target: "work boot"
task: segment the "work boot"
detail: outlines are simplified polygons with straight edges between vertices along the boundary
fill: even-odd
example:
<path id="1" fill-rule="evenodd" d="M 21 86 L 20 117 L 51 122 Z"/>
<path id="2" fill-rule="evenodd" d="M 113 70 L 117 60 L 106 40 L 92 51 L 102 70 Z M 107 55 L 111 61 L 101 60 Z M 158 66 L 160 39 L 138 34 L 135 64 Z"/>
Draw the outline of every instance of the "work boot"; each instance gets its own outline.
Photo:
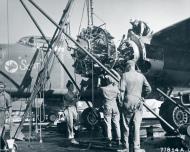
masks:
<path id="1" fill-rule="evenodd" d="M 122 142 L 122 147 L 128 149 L 129 148 L 129 144 L 125 142 Z"/>
<path id="2" fill-rule="evenodd" d="M 122 149 L 126 151 L 128 151 L 129 148 L 128 145 L 127 145 L 124 143 L 122 143 Z"/>
<path id="3" fill-rule="evenodd" d="M 119 141 L 121 140 L 116 140 L 116 146 L 121 147 L 122 145 L 123 144 Z"/>
<path id="4" fill-rule="evenodd" d="M 71 145 L 72 144 L 77 145 L 80 143 L 78 142 L 77 142 L 74 138 L 70 140 Z"/>
<path id="5" fill-rule="evenodd" d="M 130 152 L 128 148 L 127 147 L 122 145 L 122 148 L 120 150 L 123 152 Z"/>
<path id="6" fill-rule="evenodd" d="M 121 141 L 120 140 L 116 140 L 116 145 L 118 146 L 122 145 Z"/>
<path id="7" fill-rule="evenodd" d="M 136 149 L 135 147 L 134 152 L 146 152 L 145 149 L 139 149 L 141 148 Z"/>
<path id="8" fill-rule="evenodd" d="M 106 147 L 112 147 L 111 139 L 110 141 L 109 139 L 106 143 Z"/>

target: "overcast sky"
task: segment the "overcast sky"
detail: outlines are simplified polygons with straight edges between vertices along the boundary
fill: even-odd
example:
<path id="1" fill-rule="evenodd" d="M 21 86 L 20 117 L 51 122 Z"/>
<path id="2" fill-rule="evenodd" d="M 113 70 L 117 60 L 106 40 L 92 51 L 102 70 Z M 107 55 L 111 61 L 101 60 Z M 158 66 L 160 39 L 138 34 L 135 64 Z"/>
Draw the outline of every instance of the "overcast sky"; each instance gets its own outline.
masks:
<path id="1" fill-rule="evenodd" d="M 190 13 L 189 8 L 190 4 L 190 0 L 94 0 L 94 11 L 96 15 L 102 19 L 106 23 L 106 27 L 111 34 L 115 37 L 115 42 L 118 43 L 121 38 L 123 34 L 127 33 L 128 29 L 130 28 L 129 19 L 134 18 L 140 19 L 146 21 L 151 27 L 154 32 L 158 31 L 170 25 L 190 17 Z M 38 31 L 22 6 L 19 0 L 0 0 L 0 43 L 6 43 L 10 40 L 10 43 L 14 43 L 18 41 L 21 37 L 29 35 L 40 35 Z M 62 12 L 65 7 L 67 0 L 33 0 L 38 4 L 57 22 L 58 22 L 61 16 Z M 78 32 L 78 30 L 82 14 L 82 10 L 84 2 L 84 0 L 75 0 L 71 13 L 70 17 L 71 29 L 71 33 L 74 38 Z M 52 36 L 55 27 L 48 21 L 37 11 L 32 7 L 29 8 L 33 13 L 47 36 Z M 104 23 L 96 17 L 94 19 L 94 23 L 96 26 Z M 85 28 L 87 18 L 85 13 L 82 25 Z"/>

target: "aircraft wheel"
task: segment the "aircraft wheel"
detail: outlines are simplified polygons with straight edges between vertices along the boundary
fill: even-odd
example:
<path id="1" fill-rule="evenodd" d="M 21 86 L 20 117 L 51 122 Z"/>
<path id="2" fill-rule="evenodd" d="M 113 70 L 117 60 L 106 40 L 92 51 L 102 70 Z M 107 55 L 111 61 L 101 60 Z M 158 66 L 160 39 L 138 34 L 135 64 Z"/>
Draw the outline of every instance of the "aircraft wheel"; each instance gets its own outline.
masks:
<path id="1" fill-rule="evenodd" d="M 97 124 L 98 124 L 99 120 L 93 113 L 93 110 L 95 112 L 98 117 L 99 115 L 99 113 L 96 109 L 88 108 L 84 110 L 81 115 L 84 126 L 88 129 L 90 129 Z"/>
<path id="2" fill-rule="evenodd" d="M 57 117 L 55 113 L 50 113 L 48 116 L 48 121 L 53 122 L 57 119 Z"/>
<path id="3" fill-rule="evenodd" d="M 160 108 L 160 112 L 159 113 L 161 117 L 165 120 L 172 126 L 175 128 L 178 128 L 183 125 L 187 123 L 188 123 L 189 118 L 187 113 L 186 113 L 178 107 L 168 101 L 163 102 Z M 168 135 L 174 134 L 173 133 L 173 131 L 167 126 L 162 122 L 161 121 L 161 125 L 164 130 L 165 130 Z"/>

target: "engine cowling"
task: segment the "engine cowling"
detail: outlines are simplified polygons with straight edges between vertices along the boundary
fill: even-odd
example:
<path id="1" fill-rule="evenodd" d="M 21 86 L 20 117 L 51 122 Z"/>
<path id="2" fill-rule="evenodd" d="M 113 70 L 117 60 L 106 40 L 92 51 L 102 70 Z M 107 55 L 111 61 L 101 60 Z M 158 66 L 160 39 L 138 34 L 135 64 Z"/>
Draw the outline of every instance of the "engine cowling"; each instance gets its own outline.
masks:
<path id="1" fill-rule="evenodd" d="M 131 33 L 128 33 L 128 38 L 122 41 L 121 42 L 118 48 L 118 49 L 120 52 L 121 56 L 123 56 L 125 61 L 123 65 L 129 60 L 134 60 L 136 63 L 138 69 L 142 71 L 140 72 L 147 73 L 150 68 L 151 68 L 151 64 L 149 60 L 147 59 L 146 54 L 146 49 L 145 44 L 141 39 L 141 38 L 133 33 L 129 32 Z"/>
<path id="2" fill-rule="evenodd" d="M 129 43 L 132 48 L 132 56 L 128 58 L 135 60 L 136 62 L 137 68 L 143 73 L 149 76 L 153 76 L 157 75 L 158 76 L 163 70 L 164 66 L 164 62 L 163 58 L 161 58 L 157 59 L 157 54 L 161 52 L 160 51 L 157 47 L 151 45 L 150 43 L 151 37 L 140 37 L 132 32 L 130 32 L 128 33 L 128 37 L 126 40 L 122 41 L 118 49 L 122 49 L 119 51 L 124 52 L 122 51 L 127 52 L 129 51 L 129 46 L 128 48 L 126 44 Z M 155 59 L 154 57 L 155 55 L 156 57 Z M 153 57 L 149 57 L 152 56 L 154 56 Z M 125 59 L 127 59 L 126 56 Z"/>

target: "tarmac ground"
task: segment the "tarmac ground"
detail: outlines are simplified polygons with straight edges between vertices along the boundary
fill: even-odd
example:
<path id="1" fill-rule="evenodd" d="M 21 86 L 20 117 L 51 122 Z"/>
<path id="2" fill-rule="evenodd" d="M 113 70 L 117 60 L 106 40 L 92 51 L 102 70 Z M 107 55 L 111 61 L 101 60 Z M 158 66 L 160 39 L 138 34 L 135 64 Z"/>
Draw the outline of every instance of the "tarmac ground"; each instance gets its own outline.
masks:
<path id="1" fill-rule="evenodd" d="M 18 148 L 18 152 L 69 152 L 67 151 L 76 152 L 82 151 L 95 152 L 105 152 L 109 151 L 126 152 L 121 148 L 119 148 L 115 146 L 114 142 L 112 143 L 113 147 L 111 148 L 107 148 L 105 142 L 100 134 L 99 136 L 96 130 L 88 132 L 89 131 L 81 131 L 78 135 L 77 133 L 76 139 L 79 143 L 79 145 L 73 145 L 69 143 L 68 139 L 64 137 L 64 135 L 58 132 L 56 127 L 44 128 L 43 126 L 42 131 L 42 136 L 41 141 L 38 135 L 38 138 L 32 139 L 32 137 L 30 141 L 16 141 L 17 146 Z M 141 127 L 141 147 L 145 149 L 146 151 L 147 152 L 180 152 L 188 152 L 182 144 L 182 142 L 180 138 L 175 137 L 167 138 L 165 137 L 165 133 L 161 128 L 159 124 L 158 125 L 154 125 L 153 129 L 154 133 L 153 132 L 153 137 L 147 137 L 147 124 Z M 23 133 L 26 135 L 24 136 L 28 136 L 28 131 L 27 131 Z"/>

